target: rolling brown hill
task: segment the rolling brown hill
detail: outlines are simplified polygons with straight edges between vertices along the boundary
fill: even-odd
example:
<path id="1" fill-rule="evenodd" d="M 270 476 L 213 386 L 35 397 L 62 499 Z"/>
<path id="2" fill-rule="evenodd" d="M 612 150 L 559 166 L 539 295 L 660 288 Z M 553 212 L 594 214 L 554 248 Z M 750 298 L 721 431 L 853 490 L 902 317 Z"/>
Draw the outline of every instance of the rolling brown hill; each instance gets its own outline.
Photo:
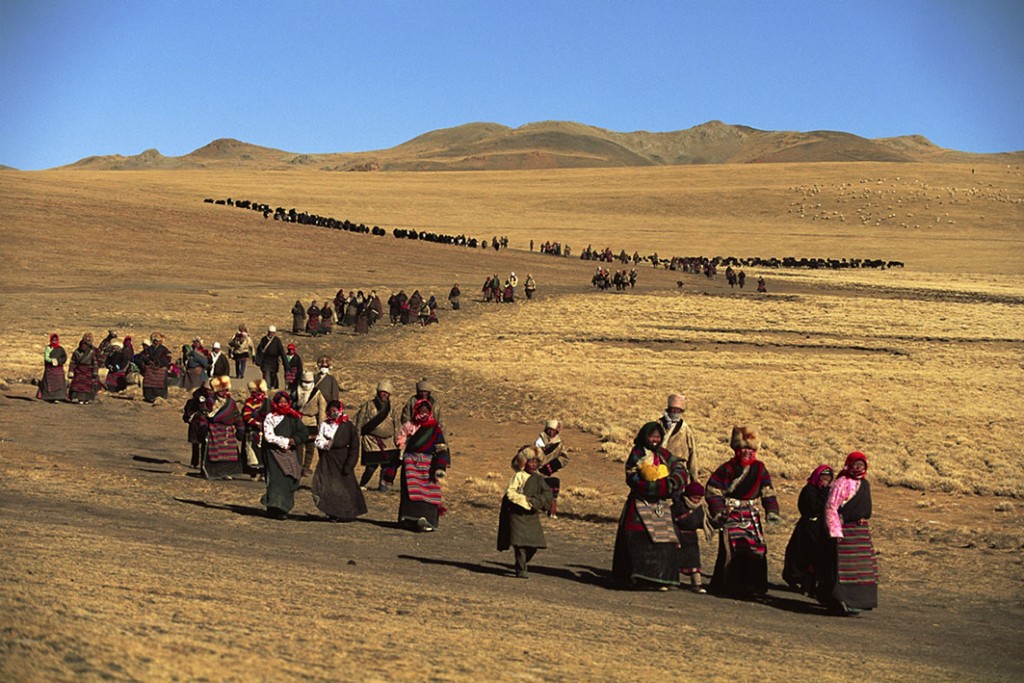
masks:
<path id="1" fill-rule="evenodd" d="M 181 157 L 165 157 L 153 148 L 131 157 L 119 155 L 91 156 L 61 168 L 98 170 L 195 169 L 219 169 L 286 170 L 296 168 L 336 171 L 522 170 L 548 168 L 630 167 L 744 163 L 785 163 L 871 161 L 879 162 L 1022 163 L 1024 152 L 976 154 L 941 148 L 920 135 L 870 139 L 839 131 L 767 131 L 712 121 L 684 130 L 660 133 L 642 131 L 623 133 L 573 122 L 549 121 L 528 124 L 515 128 L 493 123 L 473 123 L 429 132 L 392 148 L 366 152 L 301 154 L 255 145 L 232 139 L 220 139 Z"/>

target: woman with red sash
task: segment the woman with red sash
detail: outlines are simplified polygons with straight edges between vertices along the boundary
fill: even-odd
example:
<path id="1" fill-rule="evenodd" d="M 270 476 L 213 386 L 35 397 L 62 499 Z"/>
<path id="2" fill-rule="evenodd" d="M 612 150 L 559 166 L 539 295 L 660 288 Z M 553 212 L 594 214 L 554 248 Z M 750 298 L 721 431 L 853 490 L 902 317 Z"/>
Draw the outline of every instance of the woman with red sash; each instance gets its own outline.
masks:
<path id="1" fill-rule="evenodd" d="M 67 361 L 67 353 L 60 344 L 59 336 L 56 332 L 49 337 L 49 341 L 44 353 L 44 371 L 43 376 L 38 385 L 37 398 L 51 402 L 64 401 L 68 398 L 65 374 L 65 365 Z"/>
<path id="2" fill-rule="evenodd" d="M 870 485 L 866 479 L 867 461 L 863 453 L 856 451 L 847 456 L 844 468 L 831 486 L 825 508 L 825 520 L 830 539 L 826 557 L 826 566 L 819 589 L 819 598 L 827 607 L 840 614 L 854 614 L 877 607 L 877 564 L 868 521 L 872 513 Z"/>
<path id="3" fill-rule="evenodd" d="M 244 424 L 236 403 L 230 394 L 230 378 L 226 375 L 211 378 L 212 404 L 203 418 L 207 433 L 207 446 L 203 460 L 202 473 L 208 479 L 222 479 L 243 473 L 243 464 L 239 454 L 239 444 L 244 432 Z"/>
<path id="4" fill-rule="evenodd" d="M 302 415 L 292 408 L 290 395 L 284 391 L 278 391 L 271 400 L 271 413 L 265 417 L 263 428 L 266 470 L 266 491 L 260 502 L 267 508 L 268 516 L 283 520 L 294 506 L 294 493 L 298 488 L 302 473 L 302 466 L 297 455 L 298 445 L 307 441 L 309 437 L 308 428 L 302 421 Z"/>
<path id="5" fill-rule="evenodd" d="M 672 497 L 675 492 L 685 489 L 688 479 L 685 464 L 660 445 L 664 435 L 663 429 L 658 422 L 648 422 L 641 428 L 634 440 L 634 445 L 625 463 L 625 482 L 630 490 L 620 516 L 613 554 L 612 576 L 623 586 L 632 588 L 666 590 L 679 584 L 678 540 L 672 516 Z"/>
<path id="6" fill-rule="evenodd" d="M 77 349 L 73 353 L 69 366 L 71 377 L 69 392 L 69 400 L 78 403 L 89 403 L 94 400 L 99 387 L 97 371 L 99 364 L 97 349 L 93 345 L 93 333 L 86 333 L 82 338 Z"/>
<path id="7" fill-rule="evenodd" d="M 713 525 L 719 528 L 719 551 L 709 591 L 713 593 L 744 597 L 759 597 L 767 593 L 767 549 L 758 504 L 759 499 L 771 523 L 779 520 L 779 507 L 767 467 L 756 456 L 761 441 L 752 427 L 733 427 L 730 443 L 735 456 L 717 468 L 706 483 L 706 497 Z"/>
<path id="8" fill-rule="evenodd" d="M 423 532 L 436 531 L 443 508 L 439 480 L 444 478 L 450 462 L 450 456 L 444 434 L 433 415 L 430 400 L 420 399 L 415 403 L 412 421 L 403 424 L 395 440 L 402 452 L 401 497 L 399 508 L 399 526 Z"/>

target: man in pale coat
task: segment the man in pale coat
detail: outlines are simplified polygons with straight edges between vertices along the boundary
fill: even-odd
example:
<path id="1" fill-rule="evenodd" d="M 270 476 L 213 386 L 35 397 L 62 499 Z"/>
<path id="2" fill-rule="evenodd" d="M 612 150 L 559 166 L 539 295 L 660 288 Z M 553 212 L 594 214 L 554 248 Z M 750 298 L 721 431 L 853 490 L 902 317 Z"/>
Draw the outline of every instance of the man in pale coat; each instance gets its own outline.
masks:
<path id="1" fill-rule="evenodd" d="M 320 424 L 326 419 L 326 413 L 327 401 L 322 393 L 316 390 L 314 383 L 314 374 L 310 371 L 304 371 L 293 398 L 293 406 L 302 416 L 301 422 L 308 427 L 310 435 L 318 433 Z M 302 462 L 302 476 L 312 475 L 313 460 L 316 455 L 316 448 L 312 439 L 298 446 L 298 453 Z"/>
<path id="2" fill-rule="evenodd" d="M 660 445 L 673 455 L 684 462 L 690 476 L 690 481 L 699 481 L 699 471 L 694 437 L 692 429 L 683 418 L 686 400 L 683 394 L 669 394 L 666 409 L 658 421 L 662 428 L 664 435 Z"/>
<path id="3" fill-rule="evenodd" d="M 377 490 L 386 493 L 395 479 L 399 450 L 396 444 L 395 438 L 401 426 L 400 415 L 396 407 L 390 400 L 393 389 L 392 383 L 385 378 L 379 382 L 374 396 L 360 407 L 355 418 L 355 425 L 360 437 L 360 457 L 364 470 L 359 484 L 366 489 L 376 470 L 381 466 L 381 472 Z"/>

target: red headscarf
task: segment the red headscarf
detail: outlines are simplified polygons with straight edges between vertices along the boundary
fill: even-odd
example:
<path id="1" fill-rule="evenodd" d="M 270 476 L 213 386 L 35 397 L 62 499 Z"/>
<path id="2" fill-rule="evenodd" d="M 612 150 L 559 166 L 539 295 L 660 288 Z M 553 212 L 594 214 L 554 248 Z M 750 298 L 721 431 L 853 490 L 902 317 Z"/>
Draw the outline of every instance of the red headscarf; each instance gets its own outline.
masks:
<path id="1" fill-rule="evenodd" d="M 840 476 L 844 476 L 851 479 L 860 479 L 866 474 L 868 463 L 865 455 L 862 452 L 856 451 L 849 454 L 845 462 L 844 467 L 840 473 Z M 855 472 L 851 470 L 851 466 L 858 461 L 862 461 L 864 464 L 864 470 L 860 472 Z"/>
<path id="2" fill-rule="evenodd" d="M 412 419 L 413 423 L 420 427 L 429 427 L 437 425 L 437 421 L 433 416 L 432 405 L 428 399 L 420 399 L 415 402 Z M 420 409 L 422 406 L 426 406 L 429 412 L 425 415 L 420 415 Z"/>
<path id="3" fill-rule="evenodd" d="M 299 419 L 303 418 L 302 414 L 294 410 L 290 404 L 290 395 L 285 391 L 279 391 L 274 396 L 271 403 L 271 407 L 274 414 L 281 415 L 290 415 Z M 288 403 L 283 409 L 279 404 L 279 402 L 282 397 L 288 401 Z"/>
<path id="4" fill-rule="evenodd" d="M 56 348 L 60 346 L 59 335 L 56 333 L 52 333 L 49 339 L 49 348 Z"/>
<path id="5" fill-rule="evenodd" d="M 823 485 L 820 478 L 825 474 L 834 476 L 834 471 L 830 466 L 822 464 L 815 469 L 807 480 L 808 483 L 821 489 Z"/>
<path id="6" fill-rule="evenodd" d="M 294 344 L 289 344 L 287 347 L 287 354 L 290 355 L 295 355 L 296 353 L 296 348 Z"/>
<path id="7" fill-rule="evenodd" d="M 351 420 L 344 411 L 344 405 L 339 401 L 335 400 L 330 402 L 327 407 L 328 413 L 333 408 L 338 409 L 338 415 L 332 420 L 336 425 L 340 425 Z"/>
<path id="8" fill-rule="evenodd" d="M 734 458 L 739 464 L 745 467 L 752 465 L 757 458 L 757 453 L 756 449 L 738 448 L 734 450 Z"/>

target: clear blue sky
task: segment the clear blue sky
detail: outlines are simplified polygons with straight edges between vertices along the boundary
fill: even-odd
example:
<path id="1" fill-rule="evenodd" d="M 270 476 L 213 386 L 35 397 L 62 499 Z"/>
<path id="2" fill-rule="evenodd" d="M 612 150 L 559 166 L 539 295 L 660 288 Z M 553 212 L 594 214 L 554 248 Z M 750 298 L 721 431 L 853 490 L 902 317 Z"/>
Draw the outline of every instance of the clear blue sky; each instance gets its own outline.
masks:
<path id="1" fill-rule="evenodd" d="M 271 1 L 187 0 L 0 0 L 0 163 L 31 171 L 66 164 L 90 155 L 133 155 L 153 147 L 168 156 L 184 155 L 222 136 L 298 153 L 363 151 L 390 147 L 428 131 L 481 120 L 515 126 L 541 120 L 570 120 L 619 131 L 673 132 L 714 119 L 771 130 L 840 130 L 871 138 L 921 133 L 940 146 L 974 152 L 1024 151 L 1024 3 L 1020 0 L 852 0 L 844 1 L 731 0 L 450 2 L 369 0 Z"/>

